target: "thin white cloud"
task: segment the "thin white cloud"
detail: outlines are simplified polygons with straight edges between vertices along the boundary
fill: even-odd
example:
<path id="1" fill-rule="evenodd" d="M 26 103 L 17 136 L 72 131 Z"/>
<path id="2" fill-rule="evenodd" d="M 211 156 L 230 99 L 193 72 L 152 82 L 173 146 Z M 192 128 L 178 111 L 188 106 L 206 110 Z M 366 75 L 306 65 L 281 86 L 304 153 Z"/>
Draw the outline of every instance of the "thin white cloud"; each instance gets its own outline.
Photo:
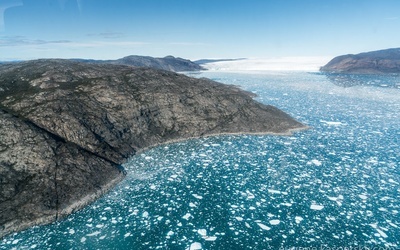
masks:
<path id="1" fill-rule="evenodd" d="M 78 48 L 76 47 L 94 48 L 114 46 L 119 47 L 136 47 L 143 46 L 151 44 L 146 42 L 124 41 L 95 41 L 79 42 L 67 40 L 52 40 L 32 39 L 22 36 L 4 36 L 0 38 L 0 47 L 12 47 L 23 46 L 46 45 L 61 45 L 65 47 L 73 47 Z"/>
<path id="2" fill-rule="evenodd" d="M 88 47 L 92 48 L 101 47 L 113 46 L 134 47 L 138 47 L 148 45 L 150 45 L 150 43 L 144 42 L 124 41 L 89 41 L 87 42 L 72 42 L 68 44 L 66 44 L 66 46 L 73 47 Z"/>
<path id="3" fill-rule="evenodd" d="M 3 31 L 4 29 L 5 24 L 4 19 L 4 14 L 5 10 L 12 7 L 21 6 L 23 5 L 22 0 L 1 0 L 0 5 L 0 31 Z"/>
<path id="4" fill-rule="evenodd" d="M 72 42 L 68 40 L 53 40 L 47 41 L 49 40 L 35 39 L 29 39 L 23 36 L 2 36 L 0 40 L 0 47 L 9 47 L 33 45 L 57 44 L 67 44 Z"/>

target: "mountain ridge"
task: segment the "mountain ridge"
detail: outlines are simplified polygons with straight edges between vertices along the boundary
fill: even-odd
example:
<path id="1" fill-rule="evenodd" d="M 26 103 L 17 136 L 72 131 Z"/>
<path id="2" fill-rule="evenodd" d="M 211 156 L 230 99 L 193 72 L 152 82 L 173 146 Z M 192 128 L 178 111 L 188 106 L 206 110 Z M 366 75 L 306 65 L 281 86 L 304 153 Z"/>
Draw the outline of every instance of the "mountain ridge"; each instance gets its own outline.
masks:
<path id="1" fill-rule="evenodd" d="M 165 70 L 175 72 L 196 71 L 207 70 L 199 64 L 190 60 L 178 57 L 171 56 L 171 55 L 163 57 L 157 57 L 134 55 L 130 55 L 122 58 L 117 59 L 113 60 L 107 60 L 87 59 L 81 58 L 59 59 L 62 60 L 69 60 L 79 62 L 89 63 L 96 64 L 107 64 L 124 65 L 138 67 L 146 67 Z M 0 61 L 0 65 L 3 64 L 17 63 L 27 61 L 33 61 L 31 60 L 17 60 L 13 61 Z M 55 57 L 54 60 L 58 60 Z"/>
<path id="2" fill-rule="evenodd" d="M 119 65 L 123 65 L 139 67 L 148 67 L 158 69 L 166 70 L 174 72 L 195 71 L 206 70 L 198 64 L 187 59 L 179 58 L 181 57 L 168 56 L 160 58 L 156 57 L 144 56 L 134 55 L 130 55 L 119 59 L 113 60 L 105 60 L 83 59 L 70 59 L 73 60 L 82 62 L 99 63 L 112 64 Z"/>
<path id="3" fill-rule="evenodd" d="M 325 65 L 320 68 L 320 72 L 335 73 L 364 74 L 396 74 L 400 73 L 400 48 L 393 48 L 368 52 L 356 54 L 350 54 L 338 56 L 334 58 Z"/>

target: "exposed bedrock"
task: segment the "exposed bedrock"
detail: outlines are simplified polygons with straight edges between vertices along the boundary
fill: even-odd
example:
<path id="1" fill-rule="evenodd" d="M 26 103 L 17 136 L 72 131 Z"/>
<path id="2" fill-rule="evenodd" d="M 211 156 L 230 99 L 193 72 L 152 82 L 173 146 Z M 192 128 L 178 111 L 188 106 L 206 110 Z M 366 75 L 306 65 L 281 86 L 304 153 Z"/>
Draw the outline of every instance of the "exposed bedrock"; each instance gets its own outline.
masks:
<path id="1" fill-rule="evenodd" d="M 93 64 L 62 60 L 37 60 L 13 64 L 0 65 L 0 237 L 14 231 L 21 230 L 33 225 L 48 223 L 63 217 L 93 201 L 123 178 L 124 174 L 120 165 L 141 149 L 175 140 L 225 133 L 285 133 L 306 127 L 275 107 L 264 105 L 253 100 L 251 94 L 236 87 L 222 84 L 206 79 L 196 79 L 175 73 L 147 68 L 136 68 L 119 65 Z"/>

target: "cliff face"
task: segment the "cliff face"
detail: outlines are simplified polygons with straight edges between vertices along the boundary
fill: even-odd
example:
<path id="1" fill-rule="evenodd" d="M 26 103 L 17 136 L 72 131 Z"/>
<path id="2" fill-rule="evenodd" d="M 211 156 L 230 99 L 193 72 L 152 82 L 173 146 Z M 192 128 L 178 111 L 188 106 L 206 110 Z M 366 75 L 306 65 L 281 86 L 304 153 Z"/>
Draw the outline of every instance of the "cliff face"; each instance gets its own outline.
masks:
<path id="1" fill-rule="evenodd" d="M 381 74 L 400 73 L 400 48 L 396 48 L 394 49 L 389 49 L 363 53 L 354 55 L 352 54 L 339 56 L 334 58 L 327 64 L 319 69 L 323 72 L 341 73 L 364 74 Z"/>
<path id="2" fill-rule="evenodd" d="M 54 221 L 91 202 L 124 177 L 120 165 L 131 155 L 144 148 L 173 140 L 223 133 L 286 133 L 293 129 L 300 129 L 306 127 L 283 112 L 271 106 L 266 106 L 254 101 L 250 94 L 235 87 L 217 83 L 207 79 L 196 79 L 170 72 L 144 68 L 134 68 L 126 66 L 82 63 L 65 60 L 38 60 L 13 64 L 0 65 L 0 237 L 10 232 L 23 229 L 29 226 Z"/>

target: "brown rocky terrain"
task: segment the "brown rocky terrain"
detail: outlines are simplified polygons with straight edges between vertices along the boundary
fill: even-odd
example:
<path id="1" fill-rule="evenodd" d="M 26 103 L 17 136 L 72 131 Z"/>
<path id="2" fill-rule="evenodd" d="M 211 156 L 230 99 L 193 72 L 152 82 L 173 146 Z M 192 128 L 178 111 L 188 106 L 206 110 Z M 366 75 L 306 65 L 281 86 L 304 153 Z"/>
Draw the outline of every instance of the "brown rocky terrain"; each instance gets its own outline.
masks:
<path id="1" fill-rule="evenodd" d="M 339 56 L 334 58 L 324 66 L 319 69 L 323 72 L 334 73 L 364 74 L 396 74 L 400 73 L 400 48 L 395 48 L 393 49 L 389 49 L 369 52 L 357 54 L 352 54 Z"/>
<path id="2" fill-rule="evenodd" d="M 127 159 L 138 151 L 151 146 L 176 140 L 225 133 L 285 133 L 306 127 L 275 107 L 263 105 L 253 100 L 252 95 L 236 87 L 225 85 L 206 79 L 196 79 L 168 71 L 108 64 L 94 64 L 63 60 L 37 60 L 19 63 L 0 65 L 0 237 L 14 231 L 21 230 L 30 226 L 55 221 L 86 205 L 94 200 L 123 178 L 125 172 L 121 166 Z"/>

